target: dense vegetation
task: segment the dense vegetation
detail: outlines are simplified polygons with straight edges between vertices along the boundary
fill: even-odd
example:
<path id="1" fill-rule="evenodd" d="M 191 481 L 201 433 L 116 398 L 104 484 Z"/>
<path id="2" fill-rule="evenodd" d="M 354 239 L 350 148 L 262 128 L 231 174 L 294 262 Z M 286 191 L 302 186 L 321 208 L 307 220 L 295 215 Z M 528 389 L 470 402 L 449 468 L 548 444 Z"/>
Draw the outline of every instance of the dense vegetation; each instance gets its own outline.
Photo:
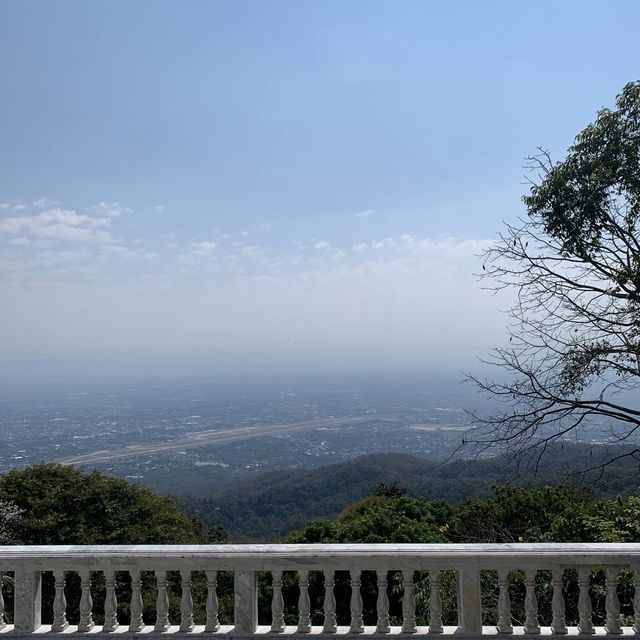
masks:
<path id="1" fill-rule="evenodd" d="M 346 508 L 335 521 L 316 519 L 287 537 L 287 542 L 304 543 L 418 542 L 440 543 L 451 542 L 640 542 L 640 497 L 601 499 L 594 498 L 590 489 L 567 486 L 537 488 L 497 487 L 490 499 L 471 498 L 455 506 L 445 501 L 429 501 L 423 498 L 372 496 Z M 496 624 L 498 585 L 495 572 L 487 571 L 482 573 L 485 624 Z M 377 591 L 374 572 L 365 572 L 362 577 L 365 622 L 374 623 Z M 515 571 L 509 576 L 514 618 L 521 624 L 524 619 L 524 582 L 522 572 Z M 445 622 L 455 624 L 455 575 L 446 571 L 441 579 Z M 541 571 L 536 580 L 542 621 L 549 625 L 551 618 L 551 575 Z M 567 590 L 567 619 L 573 625 L 578 619 L 577 604 L 578 587 L 575 572 L 567 572 L 565 578 Z M 596 571 L 593 590 L 595 619 L 599 625 L 604 621 L 604 574 Z M 426 624 L 425 612 L 429 594 L 427 574 L 417 573 L 416 588 L 420 624 Z M 390 593 L 391 611 L 398 624 L 401 613 L 401 574 L 392 571 Z M 623 615 L 631 620 L 630 602 L 633 591 L 631 576 L 623 573 L 618 583 Z M 340 616 L 347 621 L 349 588 L 346 574 L 336 579 Z M 321 619 L 322 577 L 316 575 L 311 577 L 311 592 L 317 619 Z M 295 602 L 295 586 L 292 581 L 287 585 L 289 602 Z"/>
<path id="2" fill-rule="evenodd" d="M 268 541 L 281 538 L 292 530 L 303 526 L 313 517 L 334 518 L 347 506 L 369 495 L 377 484 L 395 485 L 405 488 L 409 496 L 457 503 L 470 497 L 485 498 L 492 496 L 492 487 L 507 484 L 515 480 L 526 486 L 541 486 L 569 481 L 573 484 L 595 484 L 595 495 L 602 497 L 640 493 L 640 478 L 635 461 L 627 459 L 609 467 L 603 477 L 599 477 L 600 465 L 622 449 L 598 448 L 566 444 L 548 452 L 536 478 L 519 476 L 515 467 L 507 459 L 461 460 L 439 465 L 422 458 L 396 453 L 372 454 L 342 463 L 310 470 L 286 470 L 261 474 L 247 478 L 217 493 L 213 489 L 210 498 L 186 500 L 183 507 L 190 513 L 199 516 L 208 525 L 224 526 L 234 541 Z M 593 474 L 581 474 L 577 471 L 589 466 L 597 467 Z"/>
<path id="3" fill-rule="evenodd" d="M 49 464 L 41 464 L 22 470 L 14 470 L 0 476 L 0 504 L 6 505 L 1 513 L 12 513 L 4 528 L 5 543 L 22 544 L 186 544 L 204 541 L 202 527 L 198 519 L 189 517 L 181 511 L 172 499 L 156 495 L 150 489 L 94 471 L 89 473 L 71 467 Z M 71 622 L 76 622 L 80 592 L 78 575 L 70 574 L 67 580 L 67 596 Z M 129 615 L 130 579 L 126 574 L 118 574 L 119 614 L 125 621 Z M 104 600 L 105 585 L 101 575 L 97 574 L 93 583 L 96 619 L 102 620 L 101 604 Z M 53 592 L 52 576 L 46 573 L 43 582 L 44 621 L 48 621 L 47 612 L 51 611 Z M 144 597 L 150 611 L 155 595 L 153 577 L 143 574 Z M 173 613 L 179 611 L 179 590 L 177 576 L 172 576 L 170 601 Z M 12 593 L 8 588 L 7 599 L 11 611 Z"/>
<path id="4" fill-rule="evenodd" d="M 599 497 L 587 486 L 556 485 L 525 488 L 512 485 L 490 488 L 488 484 L 499 468 L 497 461 L 471 462 L 448 467 L 449 478 L 435 475 L 445 469 L 408 456 L 388 456 L 397 465 L 379 476 L 387 480 L 374 485 L 371 475 L 361 477 L 356 490 L 369 486 L 369 495 L 348 505 L 333 519 L 313 517 L 305 525 L 283 537 L 288 543 L 377 542 L 640 542 L 640 497 L 629 492 L 638 486 L 637 468 L 620 467 L 611 475 L 604 494 L 625 481 L 629 490 L 625 497 Z M 42 465 L 0 476 L 0 526 L 6 543 L 183 543 L 226 542 L 225 531 L 213 526 L 206 535 L 198 519 L 184 514 L 171 499 L 159 497 L 147 489 L 103 474 L 50 465 Z M 457 501 L 410 496 L 421 487 L 434 487 L 434 475 L 443 489 L 448 482 L 451 491 L 459 495 L 465 482 L 472 481 L 472 470 L 484 496 Z M 485 623 L 495 623 L 497 582 L 495 572 L 483 572 Z M 224 571 L 218 578 L 222 621 L 232 621 L 232 576 Z M 365 571 L 362 580 L 366 623 L 375 618 L 376 585 L 374 573 Z M 455 581 L 452 573 L 443 572 L 442 583 L 445 621 L 453 622 L 455 614 Z M 348 620 L 349 583 L 345 572 L 338 572 L 335 579 L 339 622 Z M 541 620 L 547 623 L 550 616 L 551 579 L 545 572 L 538 573 L 538 587 Z M 524 587 L 523 576 L 515 570 L 509 577 L 516 621 L 523 617 Z M 316 572 L 310 572 L 310 592 L 314 622 L 322 619 L 322 576 Z M 285 572 L 283 584 L 287 619 L 294 622 L 297 587 L 293 573 Z M 195 572 L 193 591 L 196 620 L 203 621 L 206 593 L 203 574 Z M 401 614 L 401 575 L 391 571 L 390 601 L 392 618 L 397 622 Z M 129 576 L 119 573 L 117 587 L 121 621 L 127 621 L 130 592 Z M 577 576 L 566 572 L 568 621 L 577 617 Z M 599 622 L 604 614 L 604 576 L 596 572 L 593 589 L 595 618 Z M 270 576 L 260 575 L 260 615 L 263 622 L 270 617 Z M 426 574 L 416 574 L 416 592 L 419 613 L 425 611 L 430 588 Z M 633 590 L 630 577 L 623 574 L 618 582 L 623 615 L 630 615 L 628 608 Z M 153 619 L 155 584 L 153 574 L 143 574 L 145 608 Z M 80 594 L 77 577 L 70 573 L 67 585 L 69 612 L 76 612 Z M 171 619 L 179 617 L 179 577 L 170 574 Z M 92 588 L 96 604 L 96 621 L 100 621 L 105 586 L 97 573 Z M 50 611 L 53 592 L 50 576 L 44 577 L 44 612 Z M 370 464 L 379 469 L 382 462 L 374 456 L 354 461 L 353 467 L 360 471 Z M 348 466 L 342 465 L 324 471 L 339 482 L 348 476 Z M 312 483 L 300 490 L 310 501 L 307 511 L 312 512 Z M 11 587 L 6 593 L 11 610 Z M 429 475 L 421 476 L 419 469 L 428 469 Z M 337 474 L 343 466 L 344 477 Z"/>
<path id="5" fill-rule="evenodd" d="M 199 521 L 186 516 L 171 499 L 156 495 L 150 489 L 95 471 L 87 473 L 72 467 L 49 464 L 39 464 L 20 471 L 14 470 L 0 476 L 0 500 L 16 505 L 24 513 L 15 525 L 14 536 L 16 542 L 28 544 L 129 544 L 196 543 L 201 540 L 202 532 Z"/>

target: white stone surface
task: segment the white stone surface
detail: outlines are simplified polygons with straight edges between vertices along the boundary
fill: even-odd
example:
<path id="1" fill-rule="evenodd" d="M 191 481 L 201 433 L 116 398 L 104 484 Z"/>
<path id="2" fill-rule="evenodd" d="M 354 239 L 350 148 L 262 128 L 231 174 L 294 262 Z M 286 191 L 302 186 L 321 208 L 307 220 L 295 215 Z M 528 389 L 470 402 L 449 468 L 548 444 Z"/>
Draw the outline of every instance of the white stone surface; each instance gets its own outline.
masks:
<path id="1" fill-rule="evenodd" d="M 514 626 L 512 635 L 529 637 L 564 637 L 578 635 L 578 627 L 565 627 L 562 588 L 564 569 L 579 569 L 580 581 L 580 627 L 584 634 L 605 635 L 607 630 L 591 626 L 590 577 L 593 566 L 607 569 L 607 628 L 610 634 L 634 635 L 633 628 L 620 628 L 620 606 L 614 589 L 619 569 L 633 570 L 637 586 L 640 582 L 640 544 L 536 544 L 466 545 L 375 544 L 367 545 L 60 546 L 0 547 L 0 565 L 6 571 L 15 571 L 15 624 L 0 629 L 0 639 L 38 635 L 109 635 L 127 638 L 159 638 L 163 636 L 223 635 L 229 638 L 247 638 L 265 634 L 293 636 L 356 634 L 384 638 L 394 634 L 436 637 L 454 635 L 476 638 L 497 634 L 496 627 L 482 627 L 480 570 L 498 570 L 500 578 L 501 594 L 500 604 L 501 630 L 508 633 L 510 601 L 506 589 L 508 571 L 525 570 L 527 590 L 525 628 Z M 458 575 L 458 627 L 442 627 L 439 582 L 441 570 L 455 570 Z M 534 579 L 538 570 L 553 570 L 553 628 L 539 628 Z M 235 627 L 218 625 L 217 571 L 234 570 Z M 432 588 L 429 606 L 433 627 L 416 627 L 413 575 L 418 570 L 428 570 Z M 65 626 L 64 573 L 79 572 L 82 579 L 81 626 Z M 40 624 L 40 592 L 42 571 L 54 571 L 57 577 L 56 630 Z M 257 571 L 271 571 L 274 579 L 273 624 L 258 628 L 257 605 Z M 280 588 L 283 570 L 299 572 L 298 625 L 283 627 L 284 605 Z M 128 571 L 132 576 L 131 625 L 119 625 L 115 613 L 114 571 Z M 361 571 L 376 571 L 378 590 L 378 626 L 364 627 L 361 592 Z M 387 572 L 403 571 L 403 627 L 388 627 Z M 92 572 L 104 572 L 109 590 L 106 609 L 111 616 L 104 626 L 93 625 L 91 596 L 89 589 Z M 352 586 L 348 604 L 351 616 L 350 627 L 335 627 L 336 604 L 333 589 L 335 571 L 348 571 Z M 308 571 L 325 572 L 324 625 L 311 625 L 308 591 Z M 158 622 L 154 625 L 143 625 L 140 572 L 156 571 Z M 207 627 L 194 625 L 191 592 L 191 571 L 207 572 Z M 165 574 L 171 569 L 182 573 L 181 626 L 175 626 L 176 620 L 169 621 Z M 640 611 L 636 611 L 634 624 L 640 636 Z M 633 606 L 640 607 L 640 595 L 636 594 Z"/>

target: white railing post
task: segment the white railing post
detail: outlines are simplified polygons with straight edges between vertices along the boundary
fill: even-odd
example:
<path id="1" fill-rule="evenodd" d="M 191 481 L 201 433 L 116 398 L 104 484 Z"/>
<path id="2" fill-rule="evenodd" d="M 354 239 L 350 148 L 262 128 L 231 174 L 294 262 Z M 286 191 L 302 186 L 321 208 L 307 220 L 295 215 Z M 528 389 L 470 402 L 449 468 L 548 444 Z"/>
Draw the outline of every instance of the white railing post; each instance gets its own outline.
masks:
<path id="1" fill-rule="evenodd" d="M 336 612 L 336 603 L 334 591 L 335 582 L 334 580 L 335 574 L 334 570 L 324 570 L 324 595 L 323 608 L 324 616 L 323 633 L 336 633 L 337 629 Z"/>
<path id="2" fill-rule="evenodd" d="M 181 613 L 181 622 L 179 628 L 180 632 L 187 633 L 192 632 L 195 627 L 193 615 L 192 583 L 190 570 L 181 570 L 181 588 L 182 592 L 180 609 Z"/>
<path id="3" fill-rule="evenodd" d="M 26 633 L 31 633 L 37 630 L 41 625 L 41 594 L 42 576 L 41 571 L 17 570 L 15 573 L 15 584 L 14 627 L 17 632 Z"/>
<path id="4" fill-rule="evenodd" d="M 458 625 L 462 633 L 467 634 L 482 634 L 481 597 L 480 571 L 476 569 L 462 569 L 458 571 L 457 579 L 458 611 Z"/>
<path id="5" fill-rule="evenodd" d="M 3 596 L 4 572 L 0 569 L 0 630 L 4 629 L 6 625 L 4 614 L 5 610 L 5 604 Z"/>
<path id="6" fill-rule="evenodd" d="M 169 610 L 170 604 L 167 589 L 167 574 L 165 570 L 160 571 L 155 571 L 157 592 L 156 603 L 156 620 L 154 628 L 155 631 L 161 633 L 168 631 L 170 627 L 169 616 Z"/>
<path id="7" fill-rule="evenodd" d="M 350 606 L 351 618 L 350 633 L 364 633 L 363 614 L 363 603 L 361 593 L 361 570 L 357 569 L 350 569 L 350 579 L 351 593 Z"/>
<path id="8" fill-rule="evenodd" d="M 219 605 L 217 593 L 217 571 L 213 570 L 206 571 L 207 585 L 206 618 L 205 632 L 215 632 L 220 629 L 219 616 L 218 618 Z"/>
<path id="9" fill-rule="evenodd" d="M 298 633 L 310 633 L 311 629 L 310 608 L 310 602 L 308 588 L 309 583 L 308 578 L 309 575 L 308 570 L 299 570 L 298 573 L 299 595 L 298 606 Z"/>
<path id="10" fill-rule="evenodd" d="M 552 620 L 551 627 L 554 633 L 560 635 L 568 633 L 565 617 L 565 602 L 563 592 L 563 569 L 553 569 L 552 574 L 553 591 L 552 598 Z"/>
<path id="11" fill-rule="evenodd" d="M 441 574 L 439 570 L 430 570 L 429 573 L 430 595 L 429 600 L 429 617 L 430 615 L 429 629 L 430 633 L 443 633 L 442 612 L 442 602 L 440 592 L 440 578 Z"/>
<path id="12" fill-rule="evenodd" d="M 66 616 L 66 610 L 67 604 L 65 594 L 65 574 L 64 570 L 57 570 L 53 572 L 54 578 L 54 584 L 55 594 L 53 604 L 53 616 L 52 631 L 59 632 L 64 631 L 69 625 Z"/>
<path id="13" fill-rule="evenodd" d="M 498 632 L 504 634 L 509 634 L 513 633 L 513 626 L 511 620 L 511 601 L 509 593 L 509 583 L 508 581 L 509 573 L 508 569 L 502 569 L 498 571 L 499 592 L 498 607 L 498 615 L 499 613 L 497 628 Z"/>
<path id="14" fill-rule="evenodd" d="M 377 596 L 377 622 L 376 633 L 390 633 L 389 607 L 389 601 L 387 591 L 388 586 L 387 582 L 388 576 L 388 572 L 386 568 L 377 570 L 377 587 L 378 591 Z"/>
<path id="15" fill-rule="evenodd" d="M 143 617 L 143 600 L 141 590 L 141 576 L 139 568 L 130 570 L 131 581 L 131 585 L 130 620 L 129 631 L 132 633 L 137 633 L 143 630 L 144 626 Z"/>
<path id="16" fill-rule="evenodd" d="M 538 603 L 535 591 L 537 570 L 535 569 L 527 569 L 525 572 L 525 623 L 524 627 L 527 634 L 540 634 L 540 626 L 538 620 Z"/>
<path id="17" fill-rule="evenodd" d="M 282 571 L 272 571 L 272 601 L 271 605 L 272 617 L 271 632 L 276 633 L 280 633 L 285 630 L 284 617 L 284 601 L 282 591 Z"/>
<path id="18" fill-rule="evenodd" d="M 402 611 L 403 615 L 402 632 L 411 634 L 417 631 L 415 615 L 414 577 L 412 570 L 402 572 L 403 595 L 402 602 Z"/>
<path id="19" fill-rule="evenodd" d="M 578 570 L 579 594 L 578 606 L 579 614 L 579 622 L 578 627 L 580 634 L 589 635 L 594 634 L 594 628 L 592 620 L 592 606 L 590 593 L 591 571 L 591 567 L 580 567 Z"/>
<path id="20" fill-rule="evenodd" d="M 634 617 L 633 630 L 636 635 L 640 635 L 640 570 L 635 567 L 633 571 L 634 589 L 634 596 L 633 601 Z"/>
<path id="21" fill-rule="evenodd" d="M 235 633 L 249 635 L 256 632 L 258 624 L 257 579 L 257 575 L 255 571 L 236 571 L 234 577 L 234 598 L 235 620 Z"/>
<path id="22" fill-rule="evenodd" d="M 119 626 L 117 618 L 117 598 L 115 590 L 116 582 L 115 573 L 112 569 L 108 569 L 104 572 L 105 578 L 106 591 L 105 595 L 103 632 L 110 633 L 117 630 Z"/>
<path id="23" fill-rule="evenodd" d="M 622 633 L 620 621 L 620 606 L 617 591 L 617 577 L 618 571 L 617 567 L 607 567 L 605 571 L 606 575 L 606 596 L 605 600 L 606 616 L 606 622 L 605 626 L 607 634 L 618 635 Z"/>
<path id="24" fill-rule="evenodd" d="M 80 618 L 78 626 L 78 631 L 83 632 L 89 632 L 94 626 L 92 615 L 93 602 L 90 591 L 91 583 L 91 577 L 89 569 L 83 569 L 80 571 L 81 585 L 81 596 L 79 608 L 80 610 Z"/>

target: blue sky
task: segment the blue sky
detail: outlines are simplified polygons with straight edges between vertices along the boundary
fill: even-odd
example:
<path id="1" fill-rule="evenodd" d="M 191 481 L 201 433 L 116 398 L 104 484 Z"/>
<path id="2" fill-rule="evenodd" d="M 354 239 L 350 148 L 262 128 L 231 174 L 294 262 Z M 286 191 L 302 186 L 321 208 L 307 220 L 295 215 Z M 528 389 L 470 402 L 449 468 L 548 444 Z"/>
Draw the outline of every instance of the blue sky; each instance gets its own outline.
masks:
<path id="1" fill-rule="evenodd" d="M 610 105 L 625 83 L 640 77 L 640 47 L 637 43 L 640 3 L 619 1 L 611 6 L 593 2 L 239 2 L 92 2 L 3 0 L 0 6 L 0 292 L 4 301 L 0 330 L 0 358 L 92 357 L 130 353 L 289 352 L 302 360 L 319 353 L 377 360 L 410 355 L 436 363 L 468 361 L 502 338 L 503 318 L 496 313 L 500 303 L 477 288 L 477 254 L 507 221 L 522 213 L 523 158 L 541 144 L 558 157 L 602 106 Z"/>

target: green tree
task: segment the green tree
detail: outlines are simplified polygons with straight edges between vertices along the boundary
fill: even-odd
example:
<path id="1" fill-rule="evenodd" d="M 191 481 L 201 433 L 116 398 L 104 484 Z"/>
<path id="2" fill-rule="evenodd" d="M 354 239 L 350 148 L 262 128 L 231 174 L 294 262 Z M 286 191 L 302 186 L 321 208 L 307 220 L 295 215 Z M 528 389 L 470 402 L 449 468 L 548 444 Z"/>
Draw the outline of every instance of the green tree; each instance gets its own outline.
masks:
<path id="1" fill-rule="evenodd" d="M 147 488 L 95 471 L 87 472 L 71 467 L 49 464 L 40 464 L 21 470 L 12 470 L 0 477 L 0 500 L 13 505 L 21 514 L 12 526 L 10 543 L 34 545 L 63 544 L 190 544 L 204 542 L 202 527 L 199 521 L 182 513 L 174 501 L 157 495 Z M 117 585 L 120 619 L 126 621 L 129 615 L 130 577 L 120 572 L 117 576 Z M 80 588 L 78 575 L 72 574 L 67 577 L 67 595 L 71 622 L 77 622 Z M 94 609 L 96 620 L 101 622 L 105 588 L 103 575 L 97 574 L 93 577 L 92 592 L 96 605 Z M 45 622 L 50 620 L 53 597 L 52 575 L 46 573 L 43 579 L 43 612 Z M 152 574 L 144 572 L 143 577 L 143 594 L 148 612 L 153 610 L 155 581 Z M 179 609 L 179 578 L 172 574 L 170 584 L 170 603 L 172 615 L 177 616 Z M 202 576 L 197 576 L 194 592 L 197 613 L 203 611 L 205 594 Z M 10 606 L 12 595 L 10 591 L 7 598 Z M 218 539 L 222 532 L 215 532 Z"/>
<path id="2" fill-rule="evenodd" d="M 176 544 L 197 543 L 202 540 L 202 529 L 198 520 L 187 517 L 172 499 L 156 495 L 150 489 L 95 471 L 87 473 L 74 467 L 49 464 L 40 464 L 21 470 L 12 470 L 0 477 L 0 499 L 11 503 L 24 512 L 13 528 L 14 542 L 20 544 Z"/>
<path id="3" fill-rule="evenodd" d="M 529 195 L 524 198 L 528 216 L 517 225 L 508 225 L 498 241 L 484 254 L 484 277 L 490 279 L 494 288 L 514 291 L 515 302 L 511 310 L 509 346 L 496 349 L 488 361 L 502 370 L 498 381 L 470 376 L 490 396 L 502 401 L 503 410 L 487 415 L 476 415 L 476 429 L 467 442 L 482 447 L 497 445 L 519 455 L 534 453 L 533 460 L 552 442 L 593 420 L 614 424 L 612 440 L 626 441 L 640 426 L 640 410 L 626 392 L 637 390 L 640 380 L 640 185 L 640 81 L 626 84 L 613 109 L 602 109 L 595 120 L 580 133 L 563 161 L 553 162 L 545 151 L 530 159 L 534 174 Z M 638 449 L 625 454 L 638 456 Z"/>

